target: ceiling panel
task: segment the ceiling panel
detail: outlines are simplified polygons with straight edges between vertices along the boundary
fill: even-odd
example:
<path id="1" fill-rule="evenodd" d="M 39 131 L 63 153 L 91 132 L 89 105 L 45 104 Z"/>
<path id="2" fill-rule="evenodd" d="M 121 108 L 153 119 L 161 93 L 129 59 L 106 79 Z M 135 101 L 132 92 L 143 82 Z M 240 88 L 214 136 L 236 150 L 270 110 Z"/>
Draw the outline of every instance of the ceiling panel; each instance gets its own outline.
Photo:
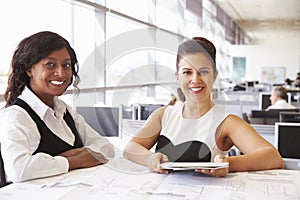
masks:
<path id="1" fill-rule="evenodd" d="M 217 5 L 219 5 L 245 32 L 251 39 L 253 43 L 260 43 L 269 40 L 273 40 L 276 38 L 300 38 L 300 0 L 216 0 Z"/>

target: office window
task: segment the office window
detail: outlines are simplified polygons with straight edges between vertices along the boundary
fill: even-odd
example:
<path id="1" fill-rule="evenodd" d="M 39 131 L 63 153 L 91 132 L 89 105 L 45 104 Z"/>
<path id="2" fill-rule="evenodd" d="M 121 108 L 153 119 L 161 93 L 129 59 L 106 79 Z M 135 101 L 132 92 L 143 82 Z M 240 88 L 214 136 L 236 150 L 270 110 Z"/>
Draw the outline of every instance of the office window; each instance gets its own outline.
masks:
<path id="1" fill-rule="evenodd" d="M 170 100 L 171 98 L 171 94 L 176 90 L 171 88 L 172 85 L 164 84 L 166 85 L 157 85 L 153 87 L 151 86 L 143 86 L 131 88 L 107 90 L 106 95 L 106 105 L 111 106 L 125 105 L 146 104 L 162 104 L 166 105 Z M 154 90 L 155 95 L 149 95 L 152 91 L 153 88 Z"/>
<path id="2" fill-rule="evenodd" d="M 105 74 L 106 82 L 106 86 L 117 86 L 134 84 L 135 85 L 140 84 L 144 84 L 148 82 L 153 83 L 154 79 L 154 69 L 153 65 L 149 64 L 148 51 L 153 49 L 154 45 L 153 36 L 150 30 L 146 26 L 136 23 L 136 22 L 112 15 L 107 15 L 106 32 L 107 38 L 110 38 L 106 42 L 106 69 Z"/>
<path id="3" fill-rule="evenodd" d="M 128 1 L 120 0 L 106 0 L 106 7 L 107 7 L 116 11 L 124 14 L 137 19 L 145 22 L 149 22 L 151 18 L 149 17 L 153 16 L 154 9 L 148 9 L 154 7 L 153 2 L 154 1 L 144 0 L 126 0 Z"/>
<path id="4" fill-rule="evenodd" d="M 156 58 L 155 56 L 156 63 L 155 67 L 156 71 L 155 72 L 156 76 L 156 80 L 158 83 L 161 82 L 176 82 L 175 71 L 176 73 L 176 52 L 170 52 L 162 50 L 158 50 L 155 52 Z"/>
<path id="5" fill-rule="evenodd" d="M 129 84 L 136 85 L 143 85 L 147 83 L 154 83 L 154 66 L 150 63 L 148 63 L 148 50 L 132 50 L 134 51 L 126 52 L 117 58 L 106 66 L 107 67 L 106 72 L 106 86 L 118 86 L 131 85 Z"/>
<path id="6" fill-rule="evenodd" d="M 1 89 L 0 93 L 3 94 L 6 87 L 7 79 L 6 75 L 9 71 L 11 58 L 16 47 L 19 42 L 26 37 L 34 33 L 47 30 L 56 32 L 72 42 L 72 6 L 67 2 L 59 0 L 44 1 L 34 0 L 27 0 L 25 1 L 20 1 L 16 2 L 12 1 L 6 1 L 1 3 L 0 10 L 0 24 L 1 30 L 0 45 L 0 59 Z"/>
<path id="7" fill-rule="evenodd" d="M 202 0 L 186 0 L 186 11 L 192 12 L 194 14 L 200 17 L 202 17 Z"/>
<path id="8" fill-rule="evenodd" d="M 187 10 L 185 10 L 184 17 L 184 27 L 183 34 L 187 37 L 191 38 L 196 36 L 200 36 L 202 34 L 201 23 L 201 17 L 198 16 Z M 201 14 L 202 16 L 202 11 Z"/>
<path id="9" fill-rule="evenodd" d="M 217 14 L 217 8 L 213 0 L 202 0 L 202 5 L 205 10 L 207 10 L 214 18 Z"/>
<path id="10" fill-rule="evenodd" d="M 232 59 L 230 55 L 225 51 L 219 51 L 216 58 L 217 60 L 217 68 L 219 72 L 218 74 L 218 78 L 225 79 L 230 79 L 231 81 L 232 75 Z"/>
<path id="11" fill-rule="evenodd" d="M 103 6 L 105 6 L 105 1 L 107 0 L 86 0 L 88 1 L 99 4 Z"/>
<path id="12" fill-rule="evenodd" d="M 208 12 L 204 10 L 202 14 L 203 17 L 202 22 L 203 22 L 202 26 L 203 32 L 203 36 L 208 38 L 209 39 L 213 41 L 213 39 L 215 35 L 215 28 L 214 21 L 212 17 Z"/>
<path id="13" fill-rule="evenodd" d="M 216 18 L 217 22 L 218 22 L 223 26 L 225 23 L 226 13 L 219 7 L 217 7 L 216 10 L 217 11 L 216 14 Z"/>
<path id="14" fill-rule="evenodd" d="M 7 74 L 9 70 L 12 56 L 17 45 L 21 40 L 30 35 L 40 31 L 52 31 L 61 35 L 67 39 L 75 49 L 78 56 L 79 56 L 77 51 L 80 47 L 76 48 L 74 47 L 73 26 L 73 5 L 68 2 L 60 0 L 47 0 L 43 1 L 35 0 L 28 0 L 26 1 L 20 1 L 16 2 L 8 1 L 2 2 L 0 8 L 0 24 L 1 28 L 0 47 L 0 73 L 1 77 L 0 82 L 0 95 L 5 92 L 7 85 Z M 72 99 L 67 98 L 67 103 L 72 105 Z M 0 103 L 4 105 L 4 101 Z"/>
<path id="15" fill-rule="evenodd" d="M 182 40 L 181 41 L 178 37 L 171 35 L 171 34 L 160 31 L 156 31 L 156 46 L 157 48 L 155 52 L 155 58 L 152 60 L 156 61 L 156 81 L 159 82 L 176 82 L 175 73 L 176 69 L 176 65 L 177 49 L 179 44 Z"/>
<path id="16" fill-rule="evenodd" d="M 81 80 L 79 87 L 82 88 L 92 88 L 97 87 L 104 86 L 104 81 L 98 78 L 103 75 L 104 67 L 105 56 L 104 51 L 105 47 L 104 38 L 104 20 L 105 16 L 103 11 L 96 10 L 89 6 L 83 6 L 85 5 L 77 6 L 75 4 L 74 9 L 74 47 L 76 52 L 78 56 L 79 66 L 79 73 Z"/>
<path id="17" fill-rule="evenodd" d="M 229 44 L 230 43 L 225 40 L 225 30 L 223 26 L 222 26 L 217 22 L 215 22 L 215 36 L 214 43 L 216 47 L 217 51 L 216 59 L 217 61 L 217 67 L 219 71 L 219 78 L 223 78 L 222 79 L 226 78 L 230 78 L 233 76 L 230 74 L 234 73 L 232 70 L 232 66 L 231 57 L 228 53 L 228 49 L 227 49 Z"/>
<path id="18" fill-rule="evenodd" d="M 121 35 L 119 34 L 124 34 L 130 31 L 131 31 L 143 28 L 147 28 L 147 26 L 134 21 L 117 15 L 111 13 L 107 13 L 106 18 L 106 39 L 109 40 L 114 38 L 115 37 Z"/>
<path id="19" fill-rule="evenodd" d="M 163 84 L 165 85 L 159 85 L 155 86 L 155 92 L 156 96 L 155 97 L 157 101 L 157 104 L 160 104 L 167 105 L 171 99 L 171 94 L 176 94 L 176 88 L 180 86 L 177 86 L 177 87 L 173 85 Z"/>
<path id="20" fill-rule="evenodd" d="M 106 97 L 105 102 L 106 100 L 106 105 L 110 106 L 125 105 L 132 105 L 138 103 L 146 103 L 151 101 L 149 100 L 154 98 L 152 97 L 148 97 L 147 94 L 147 87 L 141 87 L 143 86 L 139 87 L 134 87 L 130 88 L 120 89 L 107 90 L 106 93 Z"/>
<path id="21" fill-rule="evenodd" d="M 182 22 L 181 17 L 182 17 L 179 12 L 179 4 L 177 0 L 165 0 L 161 1 L 156 1 L 156 24 L 157 26 L 170 31 L 177 33 L 181 25 L 180 23 Z"/>
<path id="22" fill-rule="evenodd" d="M 141 0 L 89 0 L 85 1 L 69 0 L 28 0 L 15 2 L 5 1 L 1 3 L 0 12 L 1 21 L 0 56 L 0 97 L 3 97 L 7 82 L 7 78 L 11 57 L 16 46 L 20 40 L 38 31 L 47 30 L 59 33 L 69 41 L 76 51 L 79 63 L 79 75 L 81 79 L 79 86 L 81 90 L 79 96 L 73 99 L 69 97 L 73 91 L 68 91 L 65 97 L 70 105 L 92 105 L 98 102 L 110 103 L 112 91 L 129 90 L 129 88 L 138 88 L 135 95 L 140 95 L 146 98 L 160 96 L 154 92 L 162 93 L 165 99 L 170 98 L 163 91 L 154 89 L 158 84 L 164 88 L 166 84 L 172 88 L 176 87 L 176 81 L 174 77 L 177 50 L 178 44 L 187 38 L 191 38 L 195 36 L 203 36 L 213 41 L 218 49 L 217 62 L 221 64 L 220 73 L 227 70 L 230 56 L 226 52 L 225 46 L 229 44 L 224 42 L 225 25 L 232 26 L 230 18 L 226 17 L 224 26 L 216 22 L 217 8 L 212 0 L 165 0 L 161 1 Z M 238 41 L 244 41 L 246 36 L 241 31 L 238 35 Z M 72 85 L 68 90 L 73 90 Z"/>
<path id="23" fill-rule="evenodd" d="M 232 44 L 235 44 L 236 38 L 236 26 L 232 19 L 227 15 L 225 17 L 225 28 L 226 38 L 224 38 Z"/>

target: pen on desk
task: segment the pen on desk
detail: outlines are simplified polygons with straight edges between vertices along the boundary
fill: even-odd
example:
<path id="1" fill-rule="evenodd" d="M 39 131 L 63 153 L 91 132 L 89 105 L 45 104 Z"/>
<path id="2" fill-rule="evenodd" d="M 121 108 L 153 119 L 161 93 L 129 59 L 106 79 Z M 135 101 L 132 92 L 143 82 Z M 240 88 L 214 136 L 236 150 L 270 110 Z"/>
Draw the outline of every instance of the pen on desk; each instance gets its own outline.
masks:
<path id="1" fill-rule="evenodd" d="M 158 195 L 169 196 L 182 197 L 186 197 L 186 195 L 182 194 L 177 194 L 170 192 L 147 192 L 148 195 Z"/>

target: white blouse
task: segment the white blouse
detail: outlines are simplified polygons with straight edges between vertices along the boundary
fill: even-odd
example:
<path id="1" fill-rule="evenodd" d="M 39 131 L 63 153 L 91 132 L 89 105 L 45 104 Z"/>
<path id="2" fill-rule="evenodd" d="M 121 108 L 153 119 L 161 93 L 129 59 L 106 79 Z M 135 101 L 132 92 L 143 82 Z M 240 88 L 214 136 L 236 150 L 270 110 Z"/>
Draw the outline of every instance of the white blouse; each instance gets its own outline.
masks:
<path id="1" fill-rule="evenodd" d="M 1 151 L 4 163 L 6 175 L 8 180 L 14 182 L 19 182 L 31 179 L 55 175 L 68 172 L 69 165 L 67 159 L 61 156 L 52 156 L 45 153 L 39 153 L 32 155 L 39 145 L 41 137 L 36 124 L 27 112 L 22 107 L 15 105 L 1 110 L 0 120 L 1 134 L 0 132 Z M 46 105 L 29 89 L 26 86 L 24 90 L 18 98 L 24 100 L 37 114 L 45 123 L 50 130 L 59 137 L 70 145 L 74 145 L 75 137 L 63 118 L 63 116 L 67 109 L 73 118 L 77 129 L 84 146 L 89 148 L 94 151 L 102 153 L 105 157 L 109 158 L 114 156 L 114 146 L 104 137 L 91 128 L 79 114 L 69 106 L 67 105 L 57 97 L 54 98 L 54 110 Z"/>

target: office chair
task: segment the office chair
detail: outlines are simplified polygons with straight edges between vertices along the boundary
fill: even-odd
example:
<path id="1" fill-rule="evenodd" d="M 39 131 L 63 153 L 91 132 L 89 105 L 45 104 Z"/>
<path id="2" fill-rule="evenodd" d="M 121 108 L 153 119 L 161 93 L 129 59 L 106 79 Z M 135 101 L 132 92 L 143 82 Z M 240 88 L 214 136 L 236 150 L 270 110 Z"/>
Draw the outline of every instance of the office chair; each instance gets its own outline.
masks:
<path id="1" fill-rule="evenodd" d="M 236 150 L 234 149 L 230 149 L 228 152 L 228 156 L 236 156 L 237 154 Z"/>
<path id="2" fill-rule="evenodd" d="M 237 149 L 236 148 L 232 148 L 228 151 L 227 156 L 234 156 L 243 155 L 243 152 L 241 152 Z"/>
<path id="3" fill-rule="evenodd" d="M 242 113 L 242 116 L 243 120 L 250 124 L 250 121 L 248 116 L 247 113 Z"/>
<path id="4" fill-rule="evenodd" d="M 4 169 L 4 164 L 1 153 L 1 142 L 0 145 L 0 188 L 5 186 L 11 183 L 9 182 L 7 182 L 6 177 L 6 175 Z"/>

